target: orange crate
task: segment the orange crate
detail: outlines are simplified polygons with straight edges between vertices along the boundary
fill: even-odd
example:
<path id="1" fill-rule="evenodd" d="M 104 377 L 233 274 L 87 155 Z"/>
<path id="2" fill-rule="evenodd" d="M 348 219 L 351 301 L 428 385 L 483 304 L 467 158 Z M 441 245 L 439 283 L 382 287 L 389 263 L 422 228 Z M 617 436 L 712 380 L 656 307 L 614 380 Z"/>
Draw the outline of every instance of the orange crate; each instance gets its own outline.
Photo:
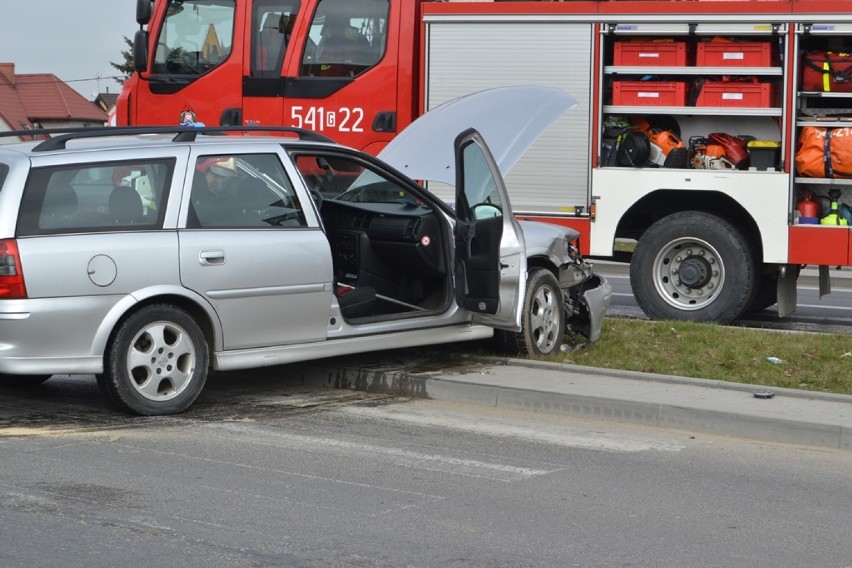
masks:
<path id="1" fill-rule="evenodd" d="M 698 42 L 696 53 L 696 66 L 711 66 L 718 67 L 735 66 L 758 67 L 767 67 L 772 65 L 772 45 L 767 42 Z"/>
<path id="2" fill-rule="evenodd" d="M 685 82 L 628 81 L 614 81 L 613 86 L 613 105 L 624 106 L 686 106 L 687 87 Z"/>
<path id="3" fill-rule="evenodd" d="M 617 66 L 686 66 L 687 51 L 685 42 L 651 42 L 617 41 L 615 44 L 613 64 Z"/>
<path id="4" fill-rule="evenodd" d="M 694 106 L 729 107 L 767 108 L 772 106 L 772 85 L 765 83 L 708 82 L 703 83 Z"/>

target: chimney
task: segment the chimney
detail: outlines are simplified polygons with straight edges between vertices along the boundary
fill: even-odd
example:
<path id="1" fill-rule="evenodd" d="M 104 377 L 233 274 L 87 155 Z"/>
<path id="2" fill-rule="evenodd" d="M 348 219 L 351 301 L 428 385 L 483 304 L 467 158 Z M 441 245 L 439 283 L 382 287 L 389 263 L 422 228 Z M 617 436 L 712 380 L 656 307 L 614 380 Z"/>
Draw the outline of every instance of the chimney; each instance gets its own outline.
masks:
<path id="1" fill-rule="evenodd" d="M 0 64 L 0 75 L 4 76 L 12 85 L 15 85 L 15 64 L 13 63 L 4 62 Z"/>

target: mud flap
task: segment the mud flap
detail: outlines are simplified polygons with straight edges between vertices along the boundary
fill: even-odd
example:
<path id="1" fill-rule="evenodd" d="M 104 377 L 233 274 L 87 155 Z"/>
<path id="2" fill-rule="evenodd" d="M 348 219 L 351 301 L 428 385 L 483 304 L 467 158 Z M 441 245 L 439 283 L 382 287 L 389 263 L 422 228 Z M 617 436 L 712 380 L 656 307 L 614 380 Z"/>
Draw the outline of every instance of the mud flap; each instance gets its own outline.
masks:
<path id="1" fill-rule="evenodd" d="M 780 268 L 777 284 L 777 297 L 778 313 L 779 317 L 784 317 L 791 314 L 796 310 L 797 298 L 797 281 L 799 274 L 801 268 L 797 265 L 785 265 Z"/>

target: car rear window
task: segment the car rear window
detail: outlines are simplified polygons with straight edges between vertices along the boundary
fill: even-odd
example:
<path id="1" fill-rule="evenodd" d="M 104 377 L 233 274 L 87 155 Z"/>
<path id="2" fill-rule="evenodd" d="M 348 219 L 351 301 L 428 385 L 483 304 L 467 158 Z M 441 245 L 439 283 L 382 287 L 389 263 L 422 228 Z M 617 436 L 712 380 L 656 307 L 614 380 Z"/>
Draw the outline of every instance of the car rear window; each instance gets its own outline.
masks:
<path id="1" fill-rule="evenodd" d="M 33 169 L 27 182 L 19 216 L 18 235 L 23 236 L 64 233 L 148 230 L 162 228 L 166 202 L 176 160 L 172 158 L 158 160 L 90 163 Z"/>

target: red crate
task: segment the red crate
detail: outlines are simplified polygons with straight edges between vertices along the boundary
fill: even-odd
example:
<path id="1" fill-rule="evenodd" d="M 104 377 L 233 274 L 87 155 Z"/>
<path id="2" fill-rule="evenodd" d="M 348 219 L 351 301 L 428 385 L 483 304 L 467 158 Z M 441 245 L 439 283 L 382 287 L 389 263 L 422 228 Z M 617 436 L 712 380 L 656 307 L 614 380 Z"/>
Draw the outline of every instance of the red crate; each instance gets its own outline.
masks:
<path id="1" fill-rule="evenodd" d="M 767 108 L 772 106 L 772 85 L 765 83 L 714 82 L 708 81 L 701 86 L 696 102 L 694 106 Z"/>
<path id="2" fill-rule="evenodd" d="M 613 86 L 613 105 L 624 106 L 686 106 L 687 86 L 685 82 L 628 81 L 614 81 Z"/>
<path id="3" fill-rule="evenodd" d="M 617 41 L 615 44 L 613 65 L 618 66 L 685 66 L 687 62 L 687 50 L 685 42 L 651 42 Z"/>
<path id="4" fill-rule="evenodd" d="M 758 67 L 768 67 L 772 65 L 772 45 L 767 42 L 698 42 L 696 53 L 696 66 L 709 66 L 718 67 L 735 66 Z"/>

